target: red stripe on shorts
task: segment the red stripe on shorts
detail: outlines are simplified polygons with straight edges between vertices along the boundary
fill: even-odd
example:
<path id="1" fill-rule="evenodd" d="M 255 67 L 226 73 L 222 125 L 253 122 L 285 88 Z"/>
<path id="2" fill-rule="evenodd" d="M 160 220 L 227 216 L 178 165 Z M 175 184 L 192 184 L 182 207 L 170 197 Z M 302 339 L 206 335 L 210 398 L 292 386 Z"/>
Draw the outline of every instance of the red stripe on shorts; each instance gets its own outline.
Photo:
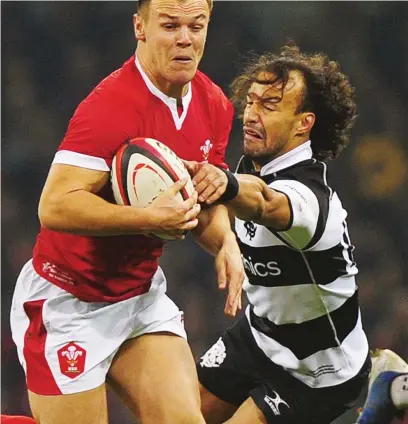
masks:
<path id="1" fill-rule="evenodd" d="M 42 395 L 58 395 L 62 394 L 54 378 L 45 356 L 45 348 L 47 333 L 42 316 L 44 300 L 24 302 L 24 309 L 30 321 L 29 326 L 26 332 L 24 340 L 24 349 L 23 351 L 26 363 L 27 375 L 27 388 L 33 392 Z"/>
<path id="2" fill-rule="evenodd" d="M 32 418 L 21 416 L 16 416 L 0 415 L 2 424 L 35 424 L 35 420 Z"/>

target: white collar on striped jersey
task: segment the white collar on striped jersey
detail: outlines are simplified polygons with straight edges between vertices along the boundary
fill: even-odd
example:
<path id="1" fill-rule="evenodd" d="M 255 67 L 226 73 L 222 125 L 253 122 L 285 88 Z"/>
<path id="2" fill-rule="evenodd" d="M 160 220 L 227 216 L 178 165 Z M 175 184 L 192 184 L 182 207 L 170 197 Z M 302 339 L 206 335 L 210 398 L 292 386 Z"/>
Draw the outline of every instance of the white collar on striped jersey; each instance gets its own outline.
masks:
<path id="1" fill-rule="evenodd" d="M 313 155 L 311 145 L 311 141 L 309 140 L 297 147 L 281 156 L 280 156 L 263 166 L 260 171 L 260 175 L 263 176 L 270 174 L 289 167 L 304 160 L 311 159 Z"/>

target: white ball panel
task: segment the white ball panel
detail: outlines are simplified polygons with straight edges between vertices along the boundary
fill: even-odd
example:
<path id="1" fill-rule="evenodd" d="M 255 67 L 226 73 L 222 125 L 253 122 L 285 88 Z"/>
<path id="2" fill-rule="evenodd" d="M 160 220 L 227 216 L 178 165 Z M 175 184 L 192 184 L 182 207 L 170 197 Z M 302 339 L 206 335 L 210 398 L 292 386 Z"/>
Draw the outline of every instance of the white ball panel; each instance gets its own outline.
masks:
<path id="1" fill-rule="evenodd" d="M 162 143 L 154 139 L 146 138 L 145 140 L 154 148 L 159 151 L 161 155 L 165 158 L 179 179 L 188 178 L 188 181 L 185 187 L 190 198 L 194 190 L 194 187 L 191 180 L 190 175 L 184 164 L 178 156 L 169 147 Z"/>
<path id="2" fill-rule="evenodd" d="M 158 195 L 172 185 L 173 181 L 164 169 L 159 166 L 154 162 L 141 154 L 134 154 L 130 157 L 127 178 L 128 195 L 131 205 L 137 207 L 148 207 Z M 177 197 L 182 201 L 182 196 L 178 193 Z"/>

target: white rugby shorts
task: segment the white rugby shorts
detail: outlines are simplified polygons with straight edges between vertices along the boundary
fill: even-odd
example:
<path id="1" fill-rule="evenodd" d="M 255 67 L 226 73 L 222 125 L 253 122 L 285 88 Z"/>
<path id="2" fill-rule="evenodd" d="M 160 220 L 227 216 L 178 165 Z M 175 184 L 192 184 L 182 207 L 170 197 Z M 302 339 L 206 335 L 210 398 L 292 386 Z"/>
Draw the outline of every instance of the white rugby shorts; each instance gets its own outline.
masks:
<path id="1" fill-rule="evenodd" d="M 72 295 L 49 282 L 36 273 L 30 260 L 24 266 L 17 280 L 11 308 L 11 327 L 13 339 L 17 346 L 18 356 L 26 374 L 27 387 L 30 391 L 42 395 L 53 395 L 77 393 L 98 387 L 105 382 L 106 376 L 116 352 L 125 341 L 148 333 L 164 331 L 186 338 L 182 313 L 175 304 L 166 294 L 166 280 L 160 267 L 153 278 L 150 292 L 116 303 L 90 303 L 81 301 Z"/>

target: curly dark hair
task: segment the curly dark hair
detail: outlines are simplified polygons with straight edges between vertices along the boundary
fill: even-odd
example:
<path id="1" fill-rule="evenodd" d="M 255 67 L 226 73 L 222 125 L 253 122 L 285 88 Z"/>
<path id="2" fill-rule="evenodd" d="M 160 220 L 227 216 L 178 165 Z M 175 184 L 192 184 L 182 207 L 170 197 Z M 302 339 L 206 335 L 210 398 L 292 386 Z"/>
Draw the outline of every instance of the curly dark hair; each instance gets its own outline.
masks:
<path id="1" fill-rule="evenodd" d="M 356 119 L 356 105 L 354 95 L 354 89 L 349 82 L 348 77 L 341 72 L 338 63 L 329 59 L 326 55 L 320 53 L 308 54 L 301 53 L 299 49 L 293 42 L 282 47 L 279 55 L 269 53 L 252 58 L 242 74 L 231 83 L 232 93 L 232 101 L 236 105 L 241 117 L 245 107 L 247 92 L 253 82 L 258 81 L 260 73 L 264 72 L 273 74 L 273 79 L 265 83 L 270 84 L 282 82 L 282 95 L 291 70 L 301 71 L 304 77 L 305 87 L 302 100 L 296 112 L 312 112 L 317 117 L 311 131 L 312 148 L 314 156 L 319 160 L 334 159 L 348 143 L 351 129 Z"/>

